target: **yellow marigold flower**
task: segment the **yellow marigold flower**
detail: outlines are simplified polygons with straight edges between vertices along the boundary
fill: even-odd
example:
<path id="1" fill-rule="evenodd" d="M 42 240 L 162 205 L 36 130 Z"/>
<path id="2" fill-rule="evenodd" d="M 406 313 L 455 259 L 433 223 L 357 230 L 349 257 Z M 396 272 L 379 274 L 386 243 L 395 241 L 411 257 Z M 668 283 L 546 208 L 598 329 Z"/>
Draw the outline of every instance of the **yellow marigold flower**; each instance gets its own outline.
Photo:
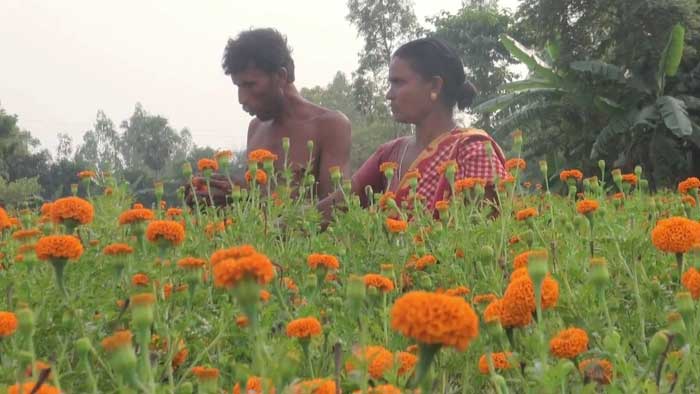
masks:
<path id="1" fill-rule="evenodd" d="M 398 163 L 394 162 L 384 162 L 380 164 L 379 170 L 383 173 L 390 169 L 395 170 L 398 168 Z"/>
<path id="2" fill-rule="evenodd" d="M 17 383 L 7 388 L 7 394 L 61 394 L 59 389 L 47 383 L 43 382 L 38 389 L 34 389 L 38 382 L 31 381 L 27 381 L 21 384 Z"/>
<path id="3" fill-rule="evenodd" d="M 468 345 L 478 334 L 478 318 L 476 314 L 465 300 L 461 298 L 420 291 L 415 291 L 406 294 L 397 300 L 394 304 L 391 311 L 391 324 L 393 329 L 408 337 L 424 344 L 439 344 L 445 346 L 450 346 L 464 352 Z"/>
<path id="4" fill-rule="evenodd" d="M 526 219 L 538 216 L 538 212 L 537 209 L 531 207 L 521 210 L 519 210 L 516 214 L 516 220 L 521 221 L 526 220 Z"/>
<path id="5" fill-rule="evenodd" d="M 677 253 L 686 253 L 696 243 L 700 241 L 700 224 L 684 217 L 671 217 L 671 218 L 659 220 L 656 225 L 651 234 L 652 242 L 656 248 L 664 252 Z"/>
<path id="6" fill-rule="evenodd" d="M 278 156 L 274 154 L 268 150 L 264 149 L 258 149 L 251 151 L 248 155 L 248 160 L 254 162 L 261 162 L 269 160 L 273 161 L 278 159 Z"/>
<path id="7" fill-rule="evenodd" d="M 505 166 L 506 170 L 509 171 L 516 168 L 520 170 L 525 170 L 527 166 L 525 160 L 518 158 L 513 158 L 506 161 Z"/>
<path id="8" fill-rule="evenodd" d="M 15 314 L 11 312 L 0 311 L 0 338 L 7 337 L 11 336 L 16 330 L 18 325 L 18 321 Z"/>
<path id="9" fill-rule="evenodd" d="M 560 332 L 550 340 L 550 351 L 556 358 L 566 358 L 571 359 L 586 351 L 588 348 L 588 342 L 589 340 L 586 331 L 579 328 L 570 328 Z"/>
<path id="10" fill-rule="evenodd" d="M 108 352 L 112 352 L 116 350 L 124 347 L 131 346 L 133 334 L 128 330 L 121 330 L 123 331 L 118 331 L 114 334 L 102 340 L 101 344 L 104 349 Z"/>
<path id="11" fill-rule="evenodd" d="M 173 221 L 159 220 L 149 222 L 146 231 L 146 238 L 152 242 L 167 241 L 172 245 L 179 245 L 185 239 L 185 231 L 183 227 L 180 223 Z"/>
<path id="12" fill-rule="evenodd" d="M 65 259 L 76 260 L 83 254 L 83 247 L 79 239 L 73 236 L 67 235 L 52 235 L 40 238 L 36 244 L 35 250 L 37 256 L 40 260 L 59 259 Z"/>
<path id="13" fill-rule="evenodd" d="M 196 366 L 192 368 L 192 373 L 200 380 L 206 380 L 217 379 L 220 373 L 218 368 L 212 368 L 201 366 Z"/>
<path id="14" fill-rule="evenodd" d="M 562 182 L 566 182 L 571 178 L 575 179 L 575 180 L 580 182 L 583 178 L 583 174 L 580 170 L 574 169 L 570 169 L 572 170 L 565 170 L 561 171 L 560 175 L 560 179 Z"/>
<path id="15" fill-rule="evenodd" d="M 681 283 L 691 294 L 693 299 L 697 299 L 700 298 L 700 273 L 695 267 L 691 267 L 682 275 L 681 279 Z"/>
<path id="16" fill-rule="evenodd" d="M 313 336 L 319 336 L 322 332 L 322 327 L 320 322 L 316 318 L 312 317 L 308 317 L 304 318 L 296 319 L 288 323 L 286 327 L 286 335 L 290 337 L 298 338 L 303 339 L 307 339 Z"/>
<path id="17" fill-rule="evenodd" d="M 599 208 L 599 202 L 596 200 L 589 199 L 585 199 L 578 202 L 576 208 L 578 213 L 582 214 L 586 214 L 594 212 Z"/>
<path id="18" fill-rule="evenodd" d="M 12 234 L 12 238 L 16 240 L 24 240 L 26 239 L 35 237 L 41 234 L 41 231 L 35 228 L 31 228 L 33 229 L 21 230 L 16 231 Z"/>
<path id="19" fill-rule="evenodd" d="M 381 346 L 368 346 L 363 349 L 355 353 L 355 357 L 362 363 L 367 365 L 367 370 L 370 376 L 374 379 L 381 379 L 393 366 L 394 357 L 387 349 Z M 348 372 L 355 370 L 355 366 L 351 361 L 347 361 L 345 367 Z"/>
<path id="20" fill-rule="evenodd" d="M 121 243 L 115 243 L 106 246 L 103 250 L 103 254 L 106 255 L 116 256 L 119 255 L 125 255 L 133 253 L 133 248 L 127 244 Z"/>
<path id="21" fill-rule="evenodd" d="M 397 220 L 389 218 L 386 218 L 385 224 L 388 231 L 392 233 L 401 233 L 405 232 L 408 227 L 408 223 L 406 221 L 402 220 Z"/>
<path id="22" fill-rule="evenodd" d="M 391 279 L 381 275 L 377 274 L 367 274 L 362 277 L 366 287 L 373 287 L 383 292 L 389 292 L 394 290 L 394 284 Z"/>
<path id="23" fill-rule="evenodd" d="M 509 362 L 508 359 L 512 356 L 512 352 L 497 352 L 495 353 L 491 353 L 491 358 L 495 370 L 504 370 L 512 368 L 512 366 Z M 487 355 L 483 354 L 480 358 L 478 362 L 478 366 L 480 373 L 485 374 L 489 374 Z"/>
<path id="24" fill-rule="evenodd" d="M 177 262 L 177 266 L 184 269 L 199 269 L 203 268 L 206 264 L 206 260 L 198 258 L 192 257 L 186 257 L 181 259 Z"/>
<path id="25" fill-rule="evenodd" d="M 215 286 L 230 288 L 236 286 L 239 282 L 248 278 L 260 284 L 267 284 L 272 280 L 275 274 L 274 267 L 269 259 L 264 254 L 256 253 L 250 256 L 244 257 L 237 259 L 226 259 L 216 264 L 213 269 Z"/>
<path id="26" fill-rule="evenodd" d="M 313 380 L 308 380 L 295 384 L 292 388 L 292 394 L 336 394 L 336 385 L 334 381 L 329 379 L 311 379 Z"/>
<path id="27" fill-rule="evenodd" d="M 700 180 L 696 177 L 690 177 L 683 181 L 678 184 L 678 191 L 682 194 L 686 194 L 690 192 L 691 190 L 700 188 Z"/>
<path id="28" fill-rule="evenodd" d="M 256 169 L 255 179 L 258 184 L 263 185 L 267 184 L 268 179 L 267 174 L 264 170 L 260 169 Z M 246 181 L 249 183 L 252 181 L 252 176 L 250 172 L 251 171 L 246 171 L 245 176 Z"/>
<path id="29" fill-rule="evenodd" d="M 582 360 L 579 364 L 579 370 L 586 379 L 594 381 L 600 384 L 606 385 L 611 383 L 613 379 L 613 365 L 608 360 L 592 358 L 594 359 L 588 359 Z"/>
<path id="30" fill-rule="evenodd" d="M 149 209 L 139 208 L 133 208 L 135 209 L 128 210 L 119 215 L 119 224 L 122 225 L 129 224 L 151 220 L 155 218 L 154 212 Z"/>
<path id="31" fill-rule="evenodd" d="M 333 255 L 325 254 L 314 253 L 307 257 L 307 263 L 310 268 L 316 269 L 320 267 L 323 267 L 327 269 L 338 269 L 340 264 L 337 258 Z"/>
<path id="32" fill-rule="evenodd" d="M 239 258 L 251 256 L 257 253 L 254 247 L 250 245 L 243 245 L 219 250 L 212 254 L 210 258 L 210 262 L 213 267 L 220 262 L 227 259 L 239 259 Z"/>
<path id="33" fill-rule="evenodd" d="M 71 220 L 81 224 L 86 224 L 92 222 L 94 215 L 94 210 L 91 203 L 79 197 L 67 197 L 65 198 L 61 198 L 52 203 L 51 208 L 51 217 L 53 222 L 60 223 L 67 220 Z"/>
<path id="34" fill-rule="evenodd" d="M 208 170 L 216 171 L 219 169 L 218 162 L 214 160 L 207 158 L 203 158 L 198 161 L 197 166 L 199 171 L 203 171 Z"/>

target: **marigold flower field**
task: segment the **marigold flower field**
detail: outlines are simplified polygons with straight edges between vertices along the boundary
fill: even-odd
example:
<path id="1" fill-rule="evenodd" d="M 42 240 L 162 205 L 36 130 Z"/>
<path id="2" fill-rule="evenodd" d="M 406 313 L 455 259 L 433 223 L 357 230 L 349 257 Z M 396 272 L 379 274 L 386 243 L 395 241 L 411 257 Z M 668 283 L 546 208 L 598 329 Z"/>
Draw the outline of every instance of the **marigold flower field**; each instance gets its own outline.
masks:
<path id="1" fill-rule="evenodd" d="M 479 179 L 451 179 L 453 197 L 438 204 L 434 213 L 423 208 L 419 197 L 410 199 L 412 205 L 397 204 L 393 193 L 374 194 L 370 208 L 362 209 L 338 171 L 331 171 L 337 189 L 345 191 L 346 203 L 327 224 L 315 208 L 309 173 L 298 193 L 290 194 L 291 170 L 271 176 L 277 156 L 259 150 L 250 154 L 249 189 L 233 188 L 229 207 L 213 209 L 201 198 L 188 208 L 182 189 L 179 203 L 168 206 L 162 202 L 162 185 L 156 188 L 156 203 L 147 208 L 138 203 L 125 184 L 109 176 L 98 182 L 91 170 L 78 173 L 81 185 L 75 196 L 59 199 L 34 210 L 0 210 L 1 247 L 0 252 L 0 389 L 12 393 L 280 393 L 303 394 L 358 393 L 683 393 L 700 391 L 700 317 L 696 304 L 700 294 L 700 180 L 692 178 L 680 183 L 677 190 L 651 194 L 642 167 L 629 174 L 600 165 L 596 173 L 584 174 L 577 169 L 549 170 L 546 162 L 539 163 L 539 178 L 523 182 L 521 173 L 529 166 L 515 149 L 507 166 L 510 176 L 496 181 L 497 202 L 484 200 L 486 181 Z M 200 162 L 198 169 L 205 181 L 192 179 L 192 168 L 185 168 L 182 183 L 208 194 L 211 174 L 227 168 L 230 153 Z M 566 191 L 550 190 L 550 181 L 557 179 Z M 393 173 L 395 165 L 384 163 L 384 173 Z"/>

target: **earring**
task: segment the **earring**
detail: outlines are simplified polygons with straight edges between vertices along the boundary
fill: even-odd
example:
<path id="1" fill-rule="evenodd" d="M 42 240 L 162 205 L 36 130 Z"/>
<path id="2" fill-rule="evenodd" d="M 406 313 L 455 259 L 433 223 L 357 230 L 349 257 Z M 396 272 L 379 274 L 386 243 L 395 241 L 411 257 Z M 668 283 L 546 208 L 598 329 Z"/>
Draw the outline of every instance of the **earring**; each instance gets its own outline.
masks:
<path id="1" fill-rule="evenodd" d="M 432 101 L 436 101 L 438 97 L 437 93 L 433 92 L 430 94 L 430 98 Z"/>

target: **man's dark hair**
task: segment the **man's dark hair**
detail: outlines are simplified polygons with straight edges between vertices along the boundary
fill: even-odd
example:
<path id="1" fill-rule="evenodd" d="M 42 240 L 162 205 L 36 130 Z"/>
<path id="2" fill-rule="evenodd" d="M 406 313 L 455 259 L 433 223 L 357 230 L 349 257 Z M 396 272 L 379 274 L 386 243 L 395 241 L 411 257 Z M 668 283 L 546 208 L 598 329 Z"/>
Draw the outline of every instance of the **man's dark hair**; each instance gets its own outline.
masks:
<path id="1" fill-rule="evenodd" d="M 451 46 L 441 39 L 430 37 L 415 40 L 403 45 L 395 51 L 393 55 L 409 62 L 415 71 L 427 79 L 437 76 L 441 77 L 444 82 L 441 98 L 448 107 L 453 108 L 456 104 L 460 111 L 470 106 L 477 92 L 475 87 L 466 78 L 462 62 L 457 52 Z"/>
<path id="2" fill-rule="evenodd" d="M 276 30 L 271 28 L 263 28 L 259 29 L 253 29 L 241 32 L 235 39 L 229 39 L 225 48 L 222 65 L 226 75 L 230 75 L 243 71 L 252 66 L 268 73 L 275 73 L 283 67 L 287 70 L 289 82 L 294 82 L 295 78 L 294 67 L 294 62 L 291 56 L 291 51 L 287 43 L 286 37 Z"/>

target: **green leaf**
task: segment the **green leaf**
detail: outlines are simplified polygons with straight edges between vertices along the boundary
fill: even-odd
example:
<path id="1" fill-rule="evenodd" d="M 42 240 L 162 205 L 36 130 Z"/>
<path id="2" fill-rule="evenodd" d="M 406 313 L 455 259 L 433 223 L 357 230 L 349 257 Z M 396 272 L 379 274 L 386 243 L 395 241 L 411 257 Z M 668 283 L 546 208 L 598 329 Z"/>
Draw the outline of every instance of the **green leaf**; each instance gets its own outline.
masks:
<path id="1" fill-rule="evenodd" d="M 535 51 L 528 48 L 513 38 L 506 34 L 502 34 L 500 37 L 500 41 L 511 54 L 514 57 L 526 65 L 533 72 L 540 77 L 544 77 L 548 79 L 554 80 L 558 77 L 552 70 L 551 66 L 538 56 Z"/>
<path id="2" fill-rule="evenodd" d="M 499 90 L 503 90 L 507 92 L 515 92 L 521 90 L 535 88 L 554 88 L 558 87 L 556 83 L 545 79 L 539 79 L 533 78 L 529 79 L 507 83 L 499 86 Z"/>
<path id="3" fill-rule="evenodd" d="M 685 103 L 677 98 L 669 96 L 663 96 L 658 98 L 656 103 L 658 107 L 666 127 L 679 137 L 685 137 L 692 134 L 692 126 L 686 110 Z"/>
<path id="4" fill-rule="evenodd" d="M 516 127 L 521 127 L 525 124 L 534 120 L 539 120 L 557 113 L 559 109 L 563 106 L 559 103 L 547 102 L 536 102 L 524 106 L 496 123 L 496 128 L 500 131 L 509 131 Z M 498 138 L 501 137 L 500 132 L 495 132 L 494 136 Z"/>
<path id="5" fill-rule="evenodd" d="M 652 104 L 639 110 L 635 109 L 631 110 L 624 114 L 614 117 L 599 133 L 593 145 L 590 156 L 592 161 L 607 153 L 610 146 L 614 138 L 627 132 L 637 126 L 641 125 L 654 126 L 650 121 L 657 116 L 656 108 Z"/>
<path id="6" fill-rule="evenodd" d="M 562 92 L 563 90 L 556 88 L 532 88 L 534 89 L 529 89 L 502 95 L 489 99 L 473 107 L 472 111 L 479 113 L 488 113 L 498 111 L 511 105 L 523 96 L 532 95 L 537 95 Z"/>
<path id="7" fill-rule="evenodd" d="M 673 28 L 670 34 L 667 53 L 666 54 L 664 71 L 667 76 L 675 76 L 678 70 L 682 57 L 683 53 L 685 29 L 682 25 L 676 24 Z"/>
<path id="8" fill-rule="evenodd" d="M 553 39 L 555 40 L 549 40 L 546 45 L 546 49 L 548 53 L 552 60 L 556 62 L 559 58 L 560 54 L 560 43 L 558 39 Z"/>
<path id="9" fill-rule="evenodd" d="M 597 60 L 592 61 L 575 61 L 570 63 L 570 68 L 578 72 L 589 73 L 595 76 L 600 77 L 606 80 L 618 82 L 625 82 L 625 70 L 620 67 Z"/>

